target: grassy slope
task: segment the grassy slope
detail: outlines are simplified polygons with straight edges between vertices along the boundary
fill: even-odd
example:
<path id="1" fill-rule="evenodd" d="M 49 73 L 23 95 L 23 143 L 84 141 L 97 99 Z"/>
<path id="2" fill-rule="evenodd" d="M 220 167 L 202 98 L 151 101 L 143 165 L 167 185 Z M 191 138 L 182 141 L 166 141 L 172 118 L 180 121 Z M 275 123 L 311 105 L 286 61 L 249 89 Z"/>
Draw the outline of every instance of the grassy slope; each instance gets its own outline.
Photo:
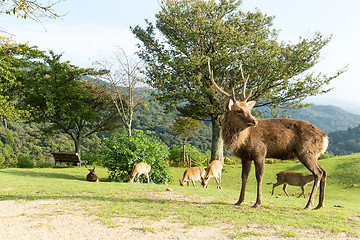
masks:
<path id="1" fill-rule="evenodd" d="M 360 195 L 360 154 L 338 157 L 320 161 L 320 165 L 328 172 L 325 206 L 321 211 L 307 211 L 302 209 L 307 204 L 307 199 L 294 197 L 301 192 L 299 187 L 288 186 L 289 195 L 295 195 L 290 198 L 286 197 L 280 186 L 276 188 L 274 196 L 269 196 L 273 185 L 265 183 L 275 182 L 275 174 L 280 171 L 285 171 L 307 172 L 300 163 L 289 163 L 266 165 L 263 189 L 263 205 L 257 209 L 250 208 L 256 197 L 256 182 L 253 172 L 249 178 L 244 206 L 236 206 L 232 205 L 238 200 L 241 178 L 241 166 L 226 166 L 223 171 L 222 182 L 223 190 L 217 190 L 214 178 L 210 180 L 210 185 L 208 189 L 201 189 L 198 181 L 196 188 L 178 186 L 178 179 L 182 177 L 184 168 L 171 168 L 174 180 L 169 186 L 174 192 L 164 191 L 168 186 L 151 184 L 137 184 L 106 182 L 92 183 L 84 181 L 88 170 L 83 168 L 43 169 L 6 169 L 0 170 L 0 200 L 62 199 L 76 202 L 79 211 L 85 211 L 89 214 L 96 215 L 110 226 L 116 226 L 116 217 L 129 217 L 146 219 L 152 221 L 175 216 L 178 220 L 188 223 L 189 227 L 196 225 L 220 226 L 224 224 L 229 225 L 233 232 L 249 224 L 254 224 L 262 228 L 274 228 L 286 235 L 297 236 L 290 230 L 295 228 L 312 229 L 328 232 L 345 232 L 353 236 L 360 236 L 360 206 L 358 202 Z M 105 180 L 107 175 L 106 170 L 99 168 L 97 172 L 98 176 Z M 306 188 L 307 197 L 311 189 L 311 185 Z"/>

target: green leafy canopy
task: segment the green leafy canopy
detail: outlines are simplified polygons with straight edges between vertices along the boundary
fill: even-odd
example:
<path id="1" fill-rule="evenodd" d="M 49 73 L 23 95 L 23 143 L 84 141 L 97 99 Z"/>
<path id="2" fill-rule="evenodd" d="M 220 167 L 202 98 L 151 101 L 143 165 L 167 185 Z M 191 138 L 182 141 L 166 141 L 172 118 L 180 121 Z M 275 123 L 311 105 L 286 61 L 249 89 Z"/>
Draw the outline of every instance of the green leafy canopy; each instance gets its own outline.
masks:
<path id="1" fill-rule="evenodd" d="M 278 31 L 272 28 L 273 17 L 259 12 L 244 12 L 239 9 L 241 1 L 233 0 L 210 1 L 192 0 L 170 1 L 164 0 L 162 4 L 162 9 L 156 16 L 156 25 L 148 21 L 145 29 L 139 26 L 131 28 L 136 37 L 141 41 L 139 55 L 148 65 L 147 71 L 148 83 L 157 90 L 154 95 L 159 100 L 167 106 L 168 110 L 176 106 L 183 115 L 195 118 L 213 117 L 223 115 L 226 99 L 213 88 L 209 79 L 207 61 L 210 57 L 215 80 L 223 89 L 230 93 L 233 87 L 236 93 L 240 93 L 243 85 L 240 70 L 242 64 L 245 76 L 249 75 L 248 89 L 253 90 L 251 100 L 257 101 L 256 107 L 266 106 L 273 109 L 281 107 L 294 108 L 301 106 L 301 101 L 309 96 L 313 96 L 330 91 L 325 86 L 345 70 L 343 69 L 330 76 L 310 70 L 319 62 L 321 49 L 329 43 L 331 37 L 324 37 L 318 32 L 308 39 L 300 37 L 298 43 L 292 44 L 288 42 L 278 41 Z"/>

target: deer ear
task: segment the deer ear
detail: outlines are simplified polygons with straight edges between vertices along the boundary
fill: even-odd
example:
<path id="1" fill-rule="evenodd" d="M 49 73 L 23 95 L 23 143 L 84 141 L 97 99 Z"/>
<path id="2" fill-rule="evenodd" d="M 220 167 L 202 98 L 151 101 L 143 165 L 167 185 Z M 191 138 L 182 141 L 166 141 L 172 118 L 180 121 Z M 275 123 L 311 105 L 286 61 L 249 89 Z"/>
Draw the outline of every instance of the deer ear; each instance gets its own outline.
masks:
<path id="1" fill-rule="evenodd" d="M 231 111 L 232 106 L 234 105 L 234 101 L 231 99 L 230 99 L 226 107 L 227 107 L 227 110 Z"/>
<path id="2" fill-rule="evenodd" d="M 251 110 L 253 108 L 256 103 L 256 101 L 249 101 L 248 103 L 247 101 L 247 105 Z"/>

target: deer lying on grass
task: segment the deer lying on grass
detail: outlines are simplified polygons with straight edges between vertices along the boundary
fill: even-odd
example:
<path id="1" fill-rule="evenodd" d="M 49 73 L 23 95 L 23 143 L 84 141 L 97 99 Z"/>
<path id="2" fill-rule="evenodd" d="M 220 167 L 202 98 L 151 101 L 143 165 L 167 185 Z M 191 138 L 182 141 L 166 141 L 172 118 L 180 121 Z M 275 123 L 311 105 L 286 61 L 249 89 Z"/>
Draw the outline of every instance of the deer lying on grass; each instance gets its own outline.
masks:
<path id="1" fill-rule="evenodd" d="M 303 195 L 305 199 L 305 186 L 309 183 L 313 181 L 314 179 L 313 175 L 308 175 L 303 173 L 287 172 L 283 171 L 276 174 L 276 176 L 277 182 L 273 184 L 272 194 L 271 194 L 273 197 L 275 187 L 284 184 L 283 189 L 283 190 L 288 197 L 289 197 L 289 195 L 286 190 L 287 185 L 297 186 L 301 186 L 302 192 L 298 197 L 298 198 L 302 195 Z"/>
<path id="2" fill-rule="evenodd" d="M 195 188 L 195 181 L 200 181 L 203 176 L 204 176 L 205 172 L 205 170 L 201 167 L 193 167 L 186 170 L 185 171 L 183 175 L 183 179 L 181 181 L 179 178 L 180 186 L 184 186 L 187 182 L 189 186 L 189 182 L 190 180 Z"/>
<path id="3" fill-rule="evenodd" d="M 206 174 L 205 178 L 202 178 L 201 176 L 201 184 L 203 188 L 207 188 L 208 186 L 209 181 L 211 177 L 215 177 L 215 179 L 217 183 L 218 184 L 217 189 L 222 189 L 220 185 L 221 181 L 221 174 L 223 166 L 223 164 L 218 160 L 213 160 L 208 166 L 206 170 Z"/>
<path id="4" fill-rule="evenodd" d="M 87 169 L 90 171 L 87 176 L 86 179 L 86 181 L 95 182 L 99 182 L 99 180 L 96 174 L 95 173 L 95 167 L 92 169 Z"/>
<path id="5" fill-rule="evenodd" d="M 242 185 L 239 199 L 235 205 L 241 205 L 244 201 L 246 184 L 250 170 L 252 161 L 254 162 L 256 172 L 257 186 L 257 198 L 253 207 L 258 207 L 262 202 L 262 183 L 265 164 L 265 158 L 289 159 L 298 158 L 314 176 L 314 184 L 308 202 L 304 208 L 308 209 L 312 207 L 317 189 L 320 183 L 319 203 L 315 209 L 319 209 L 324 206 L 324 201 L 327 173 L 318 163 L 319 156 L 326 151 L 328 143 L 328 138 L 326 134 L 311 123 L 306 121 L 289 119 L 257 119 L 251 115 L 251 109 L 255 106 L 255 101 L 247 101 L 252 93 L 246 96 L 246 84 L 249 77 L 245 79 L 241 68 L 242 77 L 244 82 L 242 92 L 242 101 L 236 101 L 234 89 L 232 95 L 224 91 L 215 83 L 209 60 L 208 67 L 211 82 L 219 92 L 229 98 L 229 102 L 222 122 L 222 134 L 224 142 L 228 149 L 241 159 L 242 165 Z"/>
<path id="6" fill-rule="evenodd" d="M 139 182 L 139 179 L 140 175 L 144 174 L 146 176 L 148 184 L 149 182 L 149 173 L 151 169 L 151 166 L 146 163 L 142 162 L 135 164 L 131 175 L 129 178 L 129 182 L 131 182 L 132 183 L 136 175 L 137 179 L 137 182 Z"/>

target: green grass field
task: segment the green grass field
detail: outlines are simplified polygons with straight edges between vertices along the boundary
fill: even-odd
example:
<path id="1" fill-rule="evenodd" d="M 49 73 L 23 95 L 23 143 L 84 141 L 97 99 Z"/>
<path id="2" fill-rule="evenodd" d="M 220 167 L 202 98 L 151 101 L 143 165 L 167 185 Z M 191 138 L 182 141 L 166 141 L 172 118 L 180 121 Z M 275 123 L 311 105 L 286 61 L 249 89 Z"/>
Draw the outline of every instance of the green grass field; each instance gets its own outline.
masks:
<path id="1" fill-rule="evenodd" d="M 96 216 L 110 227 L 117 227 L 116 217 L 140 218 L 147 221 L 155 221 L 163 219 L 185 222 L 189 228 L 202 225 L 216 227 L 225 224 L 234 229 L 240 229 L 248 225 L 255 225 L 261 228 L 276 229 L 278 236 L 287 237 L 302 237 L 293 229 L 312 229 L 329 234 L 345 233 L 351 237 L 360 237 L 360 154 L 348 155 L 321 160 L 320 164 L 328 173 L 327 186 L 325 196 L 325 207 L 320 210 L 304 210 L 312 185 L 306 187 L 307 199 L 295 197 L 301 192 L 300 187 L 288 186 L 287 190 L 292 197 L 287 197 L 280 186 L 275 189 L 275 195 L 271 196 L 272 183 L 276 182 L 275 174 L 280 171 L 309 172 L 299 163 L 266 164 L 263 189 L 263 203 L 260 208 L 255 209 L 251 208 L 256 198 L 256 182 L 254 174 L 254 166 L 248 182 L 245 203 L 239 207 L 233 204 L 238 200 L 241 180 L 241 165 L 225 166 L 222 175 L 222 190 L 217 190 L 215 180 L 211 178 L 208 189 L 202 189 L 198 181 L 196 187 L 180 187 L 178 180 L 183 176 L 184 168 L 172 168 L 173 182 L 167 185 L 106 182 L 107 174 L 106 169 L 97 168 L 96 173 L 103 181 L 99 183 L 86 182 L 85 178 L 88 172 L 86 168 L 15 169 L 0 169 L 0 201 L 10 200 L 29 201 L 44 199 L 64 200 L 72 202 L 77 206 L 73 211 L 79 211 Z M 245 235 L 256 236 L 264 234 L 251 230 Z M 232 234 L 228 237 L 237 238 L 244 237 L 243 232 L 242 235 Z M 315 207 L 319 200 L 316 196 Z M 169 187 L 173 191 L 165 191 Z"/>

